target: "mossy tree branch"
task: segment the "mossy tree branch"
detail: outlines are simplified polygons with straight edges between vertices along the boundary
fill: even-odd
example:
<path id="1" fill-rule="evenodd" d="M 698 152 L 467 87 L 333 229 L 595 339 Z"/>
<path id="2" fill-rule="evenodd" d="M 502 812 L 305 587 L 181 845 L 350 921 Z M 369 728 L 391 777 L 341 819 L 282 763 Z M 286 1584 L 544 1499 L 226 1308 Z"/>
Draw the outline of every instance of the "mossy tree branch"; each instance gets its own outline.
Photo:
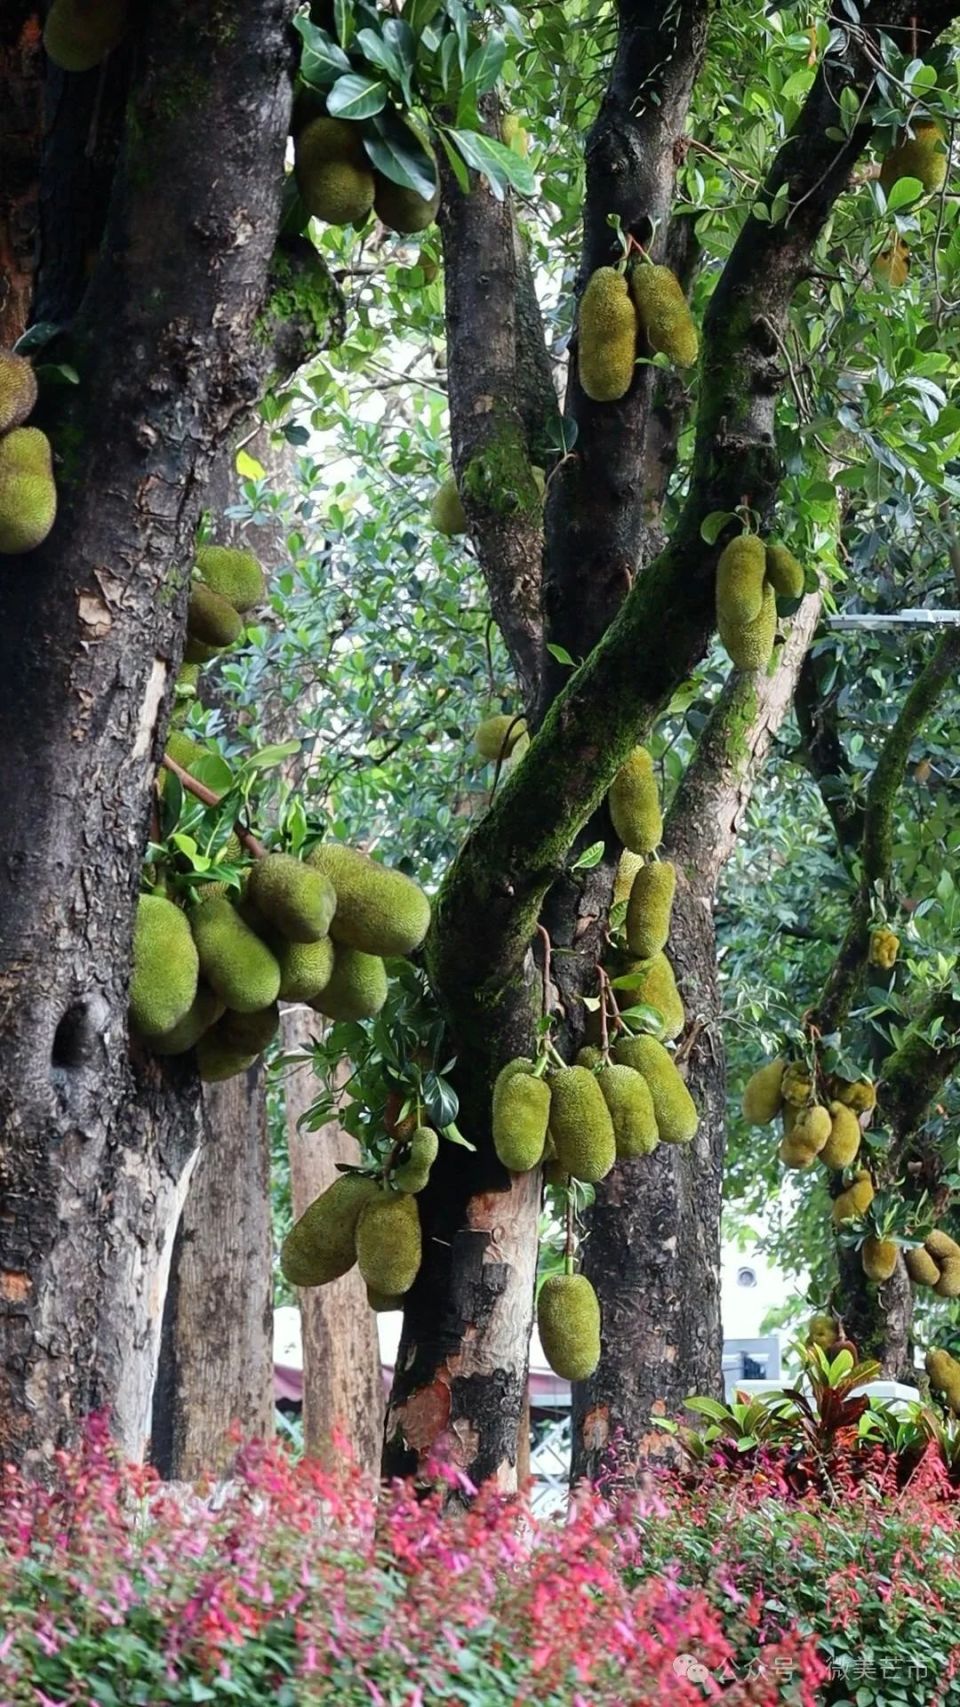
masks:
<path id="1" fill-rule="evenodd" d="M 815 659 L 808 653 L 801 669 L 795 696 L 795 710 L 801 737 L 801 753 L 807 767 L 818 786 L 824 806 L 830 818 L 840 852 L 846 853 L 861 846 L 864 828 L 864 807 L 853 800 L 852 787 L 854 775 L 840 737 L 835 692 L 824 694 L 819 690 Z"/>

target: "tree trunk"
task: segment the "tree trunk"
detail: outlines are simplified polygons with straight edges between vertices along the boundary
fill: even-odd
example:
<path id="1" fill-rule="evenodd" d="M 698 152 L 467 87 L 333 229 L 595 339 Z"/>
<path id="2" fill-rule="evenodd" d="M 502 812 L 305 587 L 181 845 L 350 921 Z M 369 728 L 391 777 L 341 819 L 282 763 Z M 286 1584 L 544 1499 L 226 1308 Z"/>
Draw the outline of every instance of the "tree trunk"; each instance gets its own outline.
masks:
<path id="1" fill-rule="evenodd" d="M 309 1456 L 327 1457 L 335 1450 L 338 1435 L 346 1439 L 358 1465 L 366 1472 L 376 1475 L 380 1462 L 384 1408 L 384 1394 L 376 1316 L 368 1304 L 364 1283 L 356 1267 L 331 1285 L 299 1290 L 302 1332 L 304 1396 L 304 1447 Z M 358 1162 L 358 1144 L 334 1122 L 316 1131 L 298 1131 L 297 1120 L 317 1098 L 319 1084 L 308 1063 L 287 1069 L 284 1084 L 294 1218 L 337 1178 L 336 1162 Z M 321 1022 L 303 1009 L 290 1008 L 282 1016 L 282 1040 L 286 1052 L 302 1048 Z"/>

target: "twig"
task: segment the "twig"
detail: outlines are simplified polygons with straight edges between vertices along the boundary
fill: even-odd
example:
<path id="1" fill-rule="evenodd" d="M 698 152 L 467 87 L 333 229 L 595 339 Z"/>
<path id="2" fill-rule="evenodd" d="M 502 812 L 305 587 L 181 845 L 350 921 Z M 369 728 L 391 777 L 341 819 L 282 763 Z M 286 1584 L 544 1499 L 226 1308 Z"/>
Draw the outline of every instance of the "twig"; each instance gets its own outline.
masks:
<path id="1" fill-rule="evenodd" d="M 184 769 L 165 752 L 161 762 L 164 768 L 177 777 L 183 787 L 207 806 L 219 806 L 223 798 L 200 782 Z M 263 858 L 267 851 L 264 845 L 245 828 L 238 819 L 234 825 L 234 832 L 240 842 L 254 858 Z"/>

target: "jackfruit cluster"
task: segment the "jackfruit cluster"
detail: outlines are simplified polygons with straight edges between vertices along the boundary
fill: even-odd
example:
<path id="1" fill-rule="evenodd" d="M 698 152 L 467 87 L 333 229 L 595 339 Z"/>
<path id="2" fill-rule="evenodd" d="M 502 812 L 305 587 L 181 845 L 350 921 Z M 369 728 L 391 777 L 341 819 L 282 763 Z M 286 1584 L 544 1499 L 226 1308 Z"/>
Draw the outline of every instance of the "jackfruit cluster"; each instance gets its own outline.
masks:
<path id="1" fill-rule="evenodd" d="M 935 1229 L 925 1239 L 921 1246 L 904 1249 L 904 1259 L 908 1274 L 915 1284 L 931 1288 L 940 1298 L 960 1298 L 960 1245 L 940 1229 Z"/>
<path id="2" fill-rule="evenodd" d="M 891 970 L 896 961 L 899 948 L 899 939 L 894 932 L 885 927 L 879 927 L 871 931 L 868 952 L 868 963 L 884 970 Z"/>
<path id="3" fill-rule="evenodd" d="M 942 1396 L 953 1413 L 960 1416 L 960 1363 L 943 1349 L 932 1348 L 926 1353 L 925 1366 L 931 1389 Z"/>
<path id="4" fill-rule="evenodd" d="M 20 555 L 34 550 L 46 539 L 54 524 L 57 500 L 50 443 L 45 434 L 36 428 L 24 425 L 36 403 L 37 387 L 32 367 L 26 359 L 10 352 L 0 352 L 0 555 Z"/>
<path id="5" fill-rule="evenodd" d="M 940 127 L 930 120 L 913 121 L 911 136 L 906 135 L 885 155 L 881 164 L 880 183 L 886 194 L 900 178 L 909 177 L 919 180 L 925 192 L 929 193 L 940 189 L 947 179 L 948 159 Z"/>
<path id="6" fill-rule="evenodd" d="M 297 127 L 294 140 L 294 171 L 300 196 L 309 214 L 331 225 L 363 224 L 373 210 L 388 229 L 403 235 L 418 234 L 434 222 L 439 206 L 439 183 L 428 198 L 408 186 L 399 185 L 375 169 L 364 145 L 360 124 L 322 114 Z M 429 157 L 436 162 L 429 146 L 421 136 L 420 140 Z"/>
<path id="7" fill-rule="evenodd" d="M 626 277 L 614 267 L 602 267 L 591 275 L 581 299 L 578 318 L 578 369 L 580 384 L 587 397 L 596 402 L 610 402 L 620 400 L 630 388 L 635 368 L 637 336 L 637 316 Z"/>
<path id="8" fill-rule="evenodd" d="M 817 1160 L 833 1171 L 851 1166 L 859 1151 L 862 1136 L 856 1106 L 865 1110 L 876 1102 L 872 1086 L 831 1079 L 827 1083 L 828 1099 L 825 1103 L 816 1101 L 812 1076 L 805 1062 L 786 1063 L 779 1057 L 757 1068 L 744 1088 L 742 1107 L 744 1119 L 750 1125 L 768 1125 L 780 1114 L 784 1124 L 779 1156 L 786 1166 L 803 1169 Z M 850 1101 L 840 1101 L 839 1091 L 844 1088 Z"/>
<path id="9" fill-rule="evenodd" d="M 127 0 L 53 0 L 44 28 L 43 39 L 45 49 L 52 62 L 65 71 L 76 73 L 85 72 L 99 65 L 122 38 L 127 26 Z"/>
<path id="10" fill-rule="evenodd" d="M 590 1281 L 582 1274 L 557 1274 L 548 1276 L 541 1285 L 537 1303 L 537 1325 L 543 1351 L 552 1370 L 562 1379 L 577 1381 L 586 1379 L 597 1369 L 601 1348 L 601 1315 L 598 1297 Z"/>
<path id="11" fill-rule="evenodd" d="M 613 1049 L 615 1063 L 633 1068 L 645 1081 L 649 1089 L 659 1141 L 669 1143 L 689 1143 L 695 1135 L 698 1125 L 697 1111 L 689 1091 L 670 1053 L 657 1038 L 646 1036 L 620 1037 Z"/>
<path id="12" fill-rule="evenodd" d="M 766 670 L 774 645 L 777 624 L 776 595 L 773 583 L 767 576 L 766 548 L 757 535 L 743 535 L 727 543 L 718 561 L 716 587 L 716 611 L 719 636 L 733 664 L 741 670 Z"/>
<path id="13" fill-rule="evenodd" d="M 197 551 L 187 615 L 187 642 L 184 655 L 187 666 L 198 666 L 209 661 L 235 643 L 243 633 L 245 615 L 264 598 L 265 582 L 260 564 L 249 550 L 206 544 Z"/>
<path id="14" fill-rule="evenodd" d="M 642 1004 L 654 1009 L 659 1016 L 659 1023 L 655 1029 L 661 1040 L 674 1041 L 685 1028 L 686 1016 L 671 962 L 665 952 L 660 951 L 647 959 L 624 961 L 617 977 L 616 997 L 620 1010 Z"/>
<path id="15" fill-rule="evenodd" d="M 699 348 L 698 333 L 682 288 L 674 273 L 666 266 L 640 262 L 631 269 L 630 288 L 640 328 L 652 352 L 666 355 L 677 367 L 688 368 L 696 364 Z"/>

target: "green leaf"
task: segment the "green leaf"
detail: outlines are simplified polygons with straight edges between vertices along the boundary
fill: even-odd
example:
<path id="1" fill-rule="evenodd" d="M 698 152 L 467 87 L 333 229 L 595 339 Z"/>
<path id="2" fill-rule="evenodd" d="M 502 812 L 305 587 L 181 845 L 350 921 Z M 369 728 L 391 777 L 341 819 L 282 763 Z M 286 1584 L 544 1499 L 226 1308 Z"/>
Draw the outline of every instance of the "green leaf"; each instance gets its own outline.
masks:
<path id="1" fill-rule="evenodd" d="M 603 857 L 605 849 L 605 843 L 601 840 L 594 843 L 583 852 L 570 866 L 571 871 L 592 869 L 600 863 Z"/>
<path id="2" fill-rule="evenodd" d="M 426 27 L 436 16 L 440 9 L 439 0 L 409 0 L 404 9 L 404 17 L 414 36 L 420 36 Z"/>
<path id="3" fill-rule="evenodd" d="M 547 649 L 550 654 L 556 661 L 573 669 L 577 667 L 576 662 L 565 648 L 558 644 L 554 643 L 548 643 Z"/>
<path id="4" fill-rule="evenodd" d="M 246 758 L 244 764 L 244 769 L 266 769 L 282 763 L 284 759 L 291 757 L 299 752 L 301 743 L 296 739 L 263 747 Z"/>
<path id="5" fill-rule="evenodd" d="M 506 188 L 512 188 L 525 195 L 533 195 L 535 188 L 535 177 L 529 164 L 504 145 L 479 131 L 452 130 L 449 134 L 466 163 L 482 174 L 496 197 L 502 199 Z"/>
<path id="6" fill-rule="evenodd" d="M 353 6 L 350 0 L 334 0 L 334 14 L 336 31 L 339 42 L 344 50 L 349 49 L 354 33 L 355 23 Z"/>
<path id="7" fill-rule="evenodd" d="M 469 194 L 470 188 L 469 173 L 460 154 L 449 139 L 445 132 L 440 132 L 440 139 L 450 165 L 459 187 L 464 194 Z"/>
<path id="8" fill-rule="evenodd" d="M 459 1100 L 456 1092 L 449 1082 L 438 1074 L 432 1071 L 424 1074 L 423 1085 L 423 1098 L 432 1123 L 440 1129 L 454 1125 L 459 1111 Z"/>
<path id="9" fill-rule="evenodd" d="M 294 20 L 294 26 L 303 38 L 304 46 L 300 61 L 300 73 L 304 81 L 312 87 L 324 88 L 335 82 L 343 73 L 350 71 L 350 60 L 340 47 L 330 39 L 327 32 L 317 27 L 303 14 Z"/>
<path id="10" fill-rule="evenodd" d="M 251 456 L 245 449 L 241 448 L 236 454 L 235 463 L 237 473 L 243 478 L 248 478 L 259 480 L 266 478 L 266 471 L 261 463 Z"/>
<path id="11" fill-rule="evenodd" d="M 418 136 L 400 117 L 393 108 L 387 107 L 372 119 L 371 132 L 364 136 L 364 147 L 374 166 L 391 181 L 428 199 L 433 195 L 437 185 L 436 165 Z"/>
<path id="12" fill-rule="evenodd" d="M 337 79 L 330 91 L 327 102 L 328 112 L 333 116 L 355 121 L 370 117 L 380 112 L 387 103 L 387 91 L 385 83 L 356 73 L 351 73 Z"/>
<path id="13" fill-rule="evenodd" d="M 464 74 L 464 81 L 475 89 L 477 96 L 482 95 L 493 88 L 499 79 L 506 55 L 506 42 L 502 37 L 492 34 L 469 56 Z"/>
<path id="14" fill-rule="evenodd" d="M 737 519 L 733 512 L 725 511 L 715 511 L 710 513 L 704 518 L 700 528 L 701 538 L 709 545 L 715 544 L 717 539 L 726 526 Z"/>
<path id="15" fill-rule="evenodd" d="M 924 194 L 923 184 L 917 178 L 905 176 L 896 180 L 891 187 L 887 200 L 887 212 L 892 213 L 914 201 Z"/>

